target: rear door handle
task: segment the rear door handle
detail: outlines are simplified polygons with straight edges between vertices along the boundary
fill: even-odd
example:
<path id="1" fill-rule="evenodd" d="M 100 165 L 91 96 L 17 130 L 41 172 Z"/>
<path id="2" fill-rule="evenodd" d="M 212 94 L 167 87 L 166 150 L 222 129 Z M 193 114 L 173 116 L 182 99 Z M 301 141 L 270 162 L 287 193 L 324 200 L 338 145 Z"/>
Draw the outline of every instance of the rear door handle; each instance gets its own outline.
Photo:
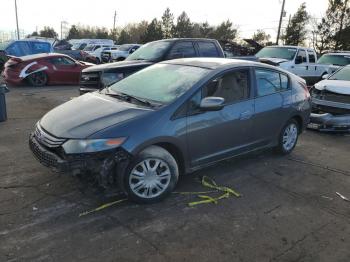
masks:
<path id="1" fill-rule="evenodd" d="M 248 110 L 246 111 L 245 111 L 241 113 L 240 114 L 240 120 L 246 120 L 251 118 L 252 116 L 252 111 Z"/>

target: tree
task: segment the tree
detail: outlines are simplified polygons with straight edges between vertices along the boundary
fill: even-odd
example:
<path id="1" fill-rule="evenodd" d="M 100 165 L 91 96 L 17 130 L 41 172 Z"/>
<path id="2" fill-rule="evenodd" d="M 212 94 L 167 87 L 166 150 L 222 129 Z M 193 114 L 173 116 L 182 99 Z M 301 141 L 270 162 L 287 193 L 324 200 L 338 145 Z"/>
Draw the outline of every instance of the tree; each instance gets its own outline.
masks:
<path id="1" fill-rule="evenodd" d="M 52 27 L 45 26 L 44 29 L 39 32 L 39 36 L 43 37 L 52 38 L 56 38 L 58 35 Z"/>
<path id="2" fill-rule="evenodd" d="M 303 3 L 298 9 L 289 22 L 284 35 L 282 37 L 283 40 L 286 45 L 296 45 L 296 46 L 301 44 L 306 40 L 308 31 L 307 31 L 306 27 L 308 23 L 310 17 L 306 10 L 306 3 Z"/>
<path id="3" fill-rule="evenodd" d="M 124 29 L 120 32 L 118 39 L 118 44 L 122 44 L 131 43 L 131 37 L 128 31 Z"/>
<path id="4" fill-rule="evenodd" d="M 69 30 L 67 37 L 67 39 L 79 39 L 80 37 L 80 33 L 77 27 L 78 26 L 72 25 L 70 29 Z"/>
<path id="5" fill-rule="evenodd" d="M 212 26 L 211 27 L 207 21 L 205 22 L 201 24 L 200 23 L 200 28 L 199 28 L 201 36 L 205 38 L 207 38 L 212 37 L 214 30 L 214 28 Z"/>
<path id="6" fill-rule="evenodd" d="M 263 30 L 260 29 L 256 31 L 253 35 L 252 39 L 257 42 L 261 45 L 263 45 L 263 46 L 267 44 L 270 40 L 271 36 L 268 34 Z"/>
<path id="7" fill-rule="evenodd" d="M 172 32 L 174 25 L 174 17 L 172 13 L 171 13 L 169 8 L 167 8 L 163 14 L 162 19 L 162 24 L 163 38 L 171 38 L 172 36 Z"/>
<path id="8" fill-rule="evenodd" d="M 149 24 L 148 23 L 147 21 L 141 21 L 140 23 L 130 24 L 126 27 L 128 32 L 130 36 L 130 43 L 143 43 L 143 39 L 142 39 L 145 34 Z"/>
<path id="9" fill-rule="evenodd" d="M 155 17 L 150 24 L 148 26 L 142 38 L 142 42 L 145 43 L 153 41 L 162 39 L 163 35 L 161 22 L 159 22 Z"/>
<path id="10" fill-rule="evenodd" d="M 237 29 L 233 27 L 232 21 L 228 20 L 224 22 L 223 22 L 217 27 L 215 29 L 213 33 L 212 34 L 213 37 L 219 40 L 228 41 L 233 41 L 237 36 Z"/>
<path id="11" fill-rule="evenodd" d="M 336 50 L 346 48 L 350 40 L 347 33 L 350 22 L 349 13 L 350 15 L 349 0 L 329 0 L 327 9 L 325 15 L 317 26 L 317 29 L 315 30 L 316 38 L 317 38 L 316 45 L 317 48 L 321 53 L 325 50 L 330 49 L 334 49 Z"/>
<path id="12" fill-rule="evenodd" d="M 174 27 L 173 34 L 175 37 L 184 38 L 188 37 L 192 37 L 192 35 L 193 25 L 188 16 L 185 12 L 182 12 L 178 18 L 177 19 L 177 23 Z"/>

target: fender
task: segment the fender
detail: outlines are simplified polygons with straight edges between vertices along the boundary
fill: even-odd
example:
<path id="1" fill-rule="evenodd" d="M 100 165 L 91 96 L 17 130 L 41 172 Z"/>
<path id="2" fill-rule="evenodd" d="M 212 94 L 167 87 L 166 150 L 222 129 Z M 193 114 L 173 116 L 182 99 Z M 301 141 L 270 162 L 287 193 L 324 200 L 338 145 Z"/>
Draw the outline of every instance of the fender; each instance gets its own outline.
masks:
<path id="1" fill-rule="evenodd" d="M 29 68 L 38 64 L 36 61 L 33 62 L 25 66 L 21 71 L 19 77 L 23 79 L 32 74 L 42 71 L 47 70 L 48 68 L 47 66 L 43 66 L 43 67 L 36 69 L 28 73 L 26 72 Z"/>

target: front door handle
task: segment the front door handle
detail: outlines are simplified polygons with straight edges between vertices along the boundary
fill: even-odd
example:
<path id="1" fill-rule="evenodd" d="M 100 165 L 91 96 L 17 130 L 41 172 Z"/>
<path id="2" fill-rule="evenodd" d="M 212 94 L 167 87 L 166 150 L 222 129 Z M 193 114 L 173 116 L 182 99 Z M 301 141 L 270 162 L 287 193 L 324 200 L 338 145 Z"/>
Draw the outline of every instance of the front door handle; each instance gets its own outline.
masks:
<path id="1" fill-rule="evenodd" d="M 248 110 L 246 111 L 245 111 L 241 113 L 240 114 L 240 120 L 246 120 L 251 118 L 252 116 L 252 111 Z"/>

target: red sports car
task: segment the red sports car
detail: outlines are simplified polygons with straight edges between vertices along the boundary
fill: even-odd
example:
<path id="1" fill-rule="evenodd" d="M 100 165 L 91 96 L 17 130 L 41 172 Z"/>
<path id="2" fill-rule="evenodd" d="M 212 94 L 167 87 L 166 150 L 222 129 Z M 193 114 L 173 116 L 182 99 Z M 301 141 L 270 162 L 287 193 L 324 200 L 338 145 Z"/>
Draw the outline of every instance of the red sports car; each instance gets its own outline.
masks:
<path id="1" fill-rule="evenodd" d="M 5 64 L 4 70 L 2 74 L 6 82 L 5 83 L 18 85 L 26 81 L 33 86 L 42 86 L 56 84 L 79 84 L 80 74 L 83 69 L 92 65 L 94 65 L 86 62 L 77 61 L 66 55 L 54 53 L 46 53 L 44 54 L 38 54 L 19 57 L 11 57 Z"/>

